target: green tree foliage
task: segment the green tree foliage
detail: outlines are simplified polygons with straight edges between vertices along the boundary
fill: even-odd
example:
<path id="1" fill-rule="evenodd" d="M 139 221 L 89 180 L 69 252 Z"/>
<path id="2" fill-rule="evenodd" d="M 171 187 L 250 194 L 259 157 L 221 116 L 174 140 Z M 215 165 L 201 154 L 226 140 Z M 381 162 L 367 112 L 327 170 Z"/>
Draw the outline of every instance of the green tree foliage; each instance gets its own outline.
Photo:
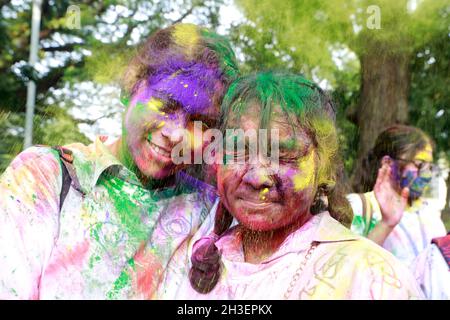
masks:
<path id="1" fill-rule="evenodd" d="M 289 68 L 295 72 L 301 72 L 317 81 L 326 79 L 340 108 L 338 114 L 338 123 L 341 132 L 347 172 L 353 172 L 363 154 L 367 151 L 380 129 L 394 122 L 404 122 L 419 126 L 432 135 L 441 150 L 448 150 L 448 64 L 449 20 L 450 8 L 448 1 L 434 0 L 412 1 L 366 0 L 310 0 L 306 1 L 296 0 L 277 1 L 271 0 L 236 0 L 247 20 L 233 29 L 232 35 L 245 57 L 247 69 L 257 69 L 261 66 Z M 356 59 L 337 65 L 335 59 L 336 52 L 354 52 Z M 379 29 L 375 22 L 379 8 Z M 431 56 L 435 61 L 429 64 Z M 383 114 L 393 113 L 388 117 Z"/>
<path id="2" fill-rule="evenodd" d="M 96 92 L 87 92 L 88 96 L 81 105 L 74 105 L 74 101 L 82 96 L 78 84 L 93 81 L 98 85 L 115 85 L 115 99 L 103 102 L 103 104 L 111 103 L 111 110 L 121 111 L 118 101 L 119 91 L 117 82 L 130 56 L 134 53 L 137 46 L 154 30 L 178 22 L 190 21 L 212 27 L 218 27 L 218 11 L 223 1 L 180 0 L 171 1 L 143 0 L 80 0 L 75 2 L 64 0 L 44 0 L 42 7 L 39 59 L 41 63 L 34 70 L 27 64 L 29 52 L 31 17 L 31 0 L 15 0 L 13 1 L 0 1 L 0 101 L 0 172 L 6 167 L 14 156 L 22 150 L 23 140 L 27 81 L 31 78 L 37 81 L 37 95 L 34 125 L 33 143 L 50 145 L 70 143 L 75 141 L 89 143 L 88 137 L 81 133 L 78 124 L 92 125 L 97 117 L 86 118 L 81 116 L 90 108 L 89 100 L 95 98 Z M 67 14 L 70 4 L 79 7 L 81 28 L 77 29 L 67 23 L 71 16 Z"/>
<path id="3" fill-rule="evenodd" d="M 411 124 L 413 123 L 431 135 L 436 143 L 437 149 L 437 154 L 444 154 L 450 161 L 450 76 L 450 41 L 446 34 L 437 36 L 429 42 L 417 50 L 411 64 L 412 78 L 411 83 L 410 106 L 411 104 L 410 115 Z"/>

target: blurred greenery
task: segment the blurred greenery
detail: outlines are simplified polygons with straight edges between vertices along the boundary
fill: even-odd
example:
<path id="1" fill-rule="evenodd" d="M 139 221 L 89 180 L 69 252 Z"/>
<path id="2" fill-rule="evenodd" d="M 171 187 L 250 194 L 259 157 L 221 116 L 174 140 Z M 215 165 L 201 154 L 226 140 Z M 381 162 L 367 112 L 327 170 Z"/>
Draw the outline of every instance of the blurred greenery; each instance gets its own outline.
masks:
<path id="1" fill-rule="evenodd" d="M 0 173 L 22 148 L 27 82 L 30 77 L 36 79 L 38 89 L 34 125 L 34 143 L 52 145 L 80 141 L 88 144 L 97 120 L 120 116 L 119 90 L 117 83 L 128 60 L 140 43 L 154 30 L 181 21 L 202 24 L 225 33 L 231 40 L 245 72 L 271 68 L 287 69 L 305 74 L 330 92 L 338 106 L 337 122 L 346 172 L 350 176 L 357 170 L 361 156 L 370 146 L 380 128 L 395 122 L 402 122 L 420 127 L 432 136 L 437 146 L 436 154 L 450 159 L 450 108 L 449 80 L 450 42 L 450 4 L 444 0 L 398 1 L 384 0 L 283 0 L 226 0 L 216 1 L 186 0 L 164 1 L 153 0 L 59 1 L 44 0 L 40 35 L 39 66 L 34 70 L 28 66 L 31 11 L 31 0 L 0 1 Z M 81 16 L 81 29 L 71 29 L 66 26 L 66 12 L 70 4 L 79 5 Z M 374 5 L 380 9 L 380 29 L 369 28 L 368 22 L 374 13 L 367 8 Z M 233 17 L 231 26 L 223 25 L 221 18 L 225 11 L 232 15 L 240 12 L 242 17 Z M 224 10 L 236 5 L 236 12 Z"/>
<path id="2" fill-rule="evenodd" d="M 24 129 L 27 81 L 31 78 L 37 80 L 37 93 L 34 124 L 33 143 L 49 145 L 65 144 L 76 141 L 87 143 L 91 140 L 80 129 L 81 125 L 92 126 L 96 119 L 113 116 L 120 111 L 118 81 L 130 56 L 134 53 L 137 46 L 155 29 L 193 18 L 194 22 L 214 28 L 218 27 L 218 11 L 223 1 L 178 0 L 174 1 L 144 1 L 132 0 L 128 1 L 112 0 L 101 1 L 85 0 L 75 2 L 64 0 L 43 0 L 42 11 L 39 58 L 41 62 L 34 70 L 27 64 L 29 52 L 31 12 L 32 0 L 0 1 L 0 115 L 0 172 L 4 170 L 12 159 L 22 150 Z M 67 8 L 74 4 L 80 8 L 81 29 L 71 29 L 67 24 Z M 100 100 L 99 104 L 112 103 L 109 113 L 103 116 L 89 114 L 95 113 L 92 106 L 94 98 Z M 98 97 L 100 85 L 112 85 L 115 89 L 113 93 L 106 97 Z M 88 89 L 79 88 L 82 83 L 87 83 Z"/>

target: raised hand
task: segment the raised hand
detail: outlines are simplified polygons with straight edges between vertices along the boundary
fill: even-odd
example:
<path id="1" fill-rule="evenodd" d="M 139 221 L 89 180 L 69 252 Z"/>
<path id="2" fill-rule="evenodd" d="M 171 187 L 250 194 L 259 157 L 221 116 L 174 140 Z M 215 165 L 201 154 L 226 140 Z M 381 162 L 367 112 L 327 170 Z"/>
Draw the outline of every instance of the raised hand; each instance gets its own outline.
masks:
<path id="1" fill-rule="evenodd" d="M 408 204 L 409 188 L 400 189 L 394 177 L 392 167 L 392 160 L 388 158 L 390 160 L 383 159 L 383 164 L 379 170 L 376 182 L 374 188 L 374 193 L 380 207 L 382 216 L 382 222 L 387 226 L 391 228 L 395 227 L 399 223 Z"/>

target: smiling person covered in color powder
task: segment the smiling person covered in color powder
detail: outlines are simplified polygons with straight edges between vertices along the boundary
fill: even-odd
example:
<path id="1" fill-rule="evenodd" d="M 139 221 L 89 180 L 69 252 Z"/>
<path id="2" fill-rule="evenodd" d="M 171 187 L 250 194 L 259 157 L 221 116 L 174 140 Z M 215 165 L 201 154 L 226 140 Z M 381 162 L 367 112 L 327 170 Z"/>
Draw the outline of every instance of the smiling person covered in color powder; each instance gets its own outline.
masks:
<path id="1" fill-rule="evenodd" d="M 224 153 L 225 162 L 217 167 L 217 185 L 221 203 L 216 214 L 214 232 L 210 233 L 202 227 L 187 246 L 176 252 L 158 288 L 158 297 L 168 299 L 395 299 L 421 298 L 421 294 L 411 273 L 389 253 L 372 242 L 351 232 L 346 226 L 350 226 L 352 215 L 338 179 L 339 162 L 337 133 L 334 123 L 334 109 L 329 99 L 316 85 L 300 76 L 284 73 L 267 72 L 245 77 L 232 84 L 224 99 L 223 108 L 224 129 L 239 128 L 246 130 L 270 129 L 279 131 L 279 164 L 275 162 L 259 150 L 255 153 L 238 151 Z M 237 220 L 239 224 L 229 228 L 229 213 Z M 231 161 L 244 156 L 244 161 Z M 192 254 L 188 260 L 185 251 Z"/>
<path id="2" fill-rule="evenodd" d="M 205 125 L 214 124 L 224 92 L 237 73 L 234 54 L 226 40 L 212 31 L 189 24 L 178 24 L 153 33 L 129 65 L 123 83 L 124 94 L 122 100 L 126 107 L 123 118 L 123 132 L 119 140 L 109 143 L 99 138 L 92 145 L 72 144 L 62 148 L 32 147 L 17 156 L 0 179 L 0 298 L 15 299 L 108 299 L 151 298 L 158 277 L 175 249 L 192 235 L 203 222 L 216 201 L 214 190 L 180 171 L 184 165 L 175 165 L 171 155 L 173 147 L 182 141 L 182 135 L 189 135 L 192 149 L 205 147 L 193 134 L 193 122 L 200 119 Z"/>
<path id="3" fill-rule="evenodd" d="M 354 217 L 351 228 L 354 232 L 367 237 L 382 246 L 407 265 L 410 266 L 414 259 L 426 248 L 430 245 L 433 238 L 445 236 L 446 230 L 440 216 L 440 211 L 428 203 L 422 196 L 432 177 L 433 145 L 432 140 L 420 129 L 403 125 L 394 125 L 381 132 L 377 139 L 373 148 L 368 154 L 363 164 L 363 175 L 358 183 L 366 193 L 347 195 L 354 212 Z"/>

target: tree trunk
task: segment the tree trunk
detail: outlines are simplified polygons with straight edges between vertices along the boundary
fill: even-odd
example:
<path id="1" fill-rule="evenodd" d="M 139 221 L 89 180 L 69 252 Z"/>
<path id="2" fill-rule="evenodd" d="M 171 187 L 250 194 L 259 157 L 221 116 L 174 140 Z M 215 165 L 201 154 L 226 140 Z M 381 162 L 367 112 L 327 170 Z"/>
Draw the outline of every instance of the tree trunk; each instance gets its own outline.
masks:
<path id="1" fill-rule="evenodd" d="M 359 183 L 362 172 L 362 160 L 373 146 L 378 135 L 383 129 L 390 125 L 397 123 L 406 123 L 408 119 L 408 95 L 410 79 L 409 68 L 409 54 L 395 54 L 391 52 L 383 51 L 378 48 L 378 50 L 368 51 L 360 56 L 362 76 L 361 77 L 361 94 L 357 109 L 356 121 L 359 128 L 359 145 L 356 164 L 352 180 L 353 189 L 357 192 L 363 192 L 363 187 Z"/>

